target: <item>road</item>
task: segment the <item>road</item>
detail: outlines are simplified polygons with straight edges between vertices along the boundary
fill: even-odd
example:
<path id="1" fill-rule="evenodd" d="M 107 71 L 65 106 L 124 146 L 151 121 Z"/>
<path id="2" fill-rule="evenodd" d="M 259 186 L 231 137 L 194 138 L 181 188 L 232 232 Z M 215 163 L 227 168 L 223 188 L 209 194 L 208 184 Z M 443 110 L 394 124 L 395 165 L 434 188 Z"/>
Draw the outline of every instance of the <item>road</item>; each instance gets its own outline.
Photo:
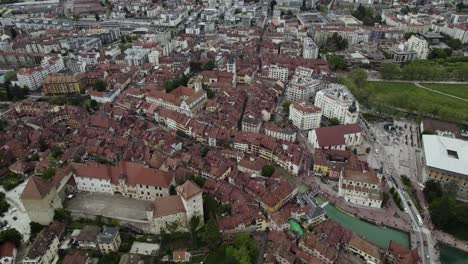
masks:
<path id="1" fill-rule="evenodd" d="M 383 171 L 390 175 L 393 175 L 394 184 L 401 198 L 404 207 L 408 209 L 407 213 L 411 219 L 413 240 L 415 237 L 418 248 L 418 254 L 420 255 L 423 264 L 439 263 L 439 258 L 438 253 L 434 249 L 435 244 L 433 240 L 429 229 L 427 223 L 422 223 L 421 226 L 417 218 L 422 219 L 413 202 L 404 190 L 404 186 L 400 179 L 399 175 L 400 175 L 391 163 L 387 162 L 389 155 L 387 155 L 385 148 L 380 144 L 374 146 L 374 142 L 378 142 L 379 140 L 371 129 L 367 129 L 371 126 L 365 120 L 360 117 L 359 122 L 361 126 L 365 131 L 367 135 L 377 140 L 371 142 L 374 147 L 373 149 L 378 149 L 380 155 L 375 157 L 382 166 Z M 425 240 L 427 243 L 427 247 L 423 245 Z"/>

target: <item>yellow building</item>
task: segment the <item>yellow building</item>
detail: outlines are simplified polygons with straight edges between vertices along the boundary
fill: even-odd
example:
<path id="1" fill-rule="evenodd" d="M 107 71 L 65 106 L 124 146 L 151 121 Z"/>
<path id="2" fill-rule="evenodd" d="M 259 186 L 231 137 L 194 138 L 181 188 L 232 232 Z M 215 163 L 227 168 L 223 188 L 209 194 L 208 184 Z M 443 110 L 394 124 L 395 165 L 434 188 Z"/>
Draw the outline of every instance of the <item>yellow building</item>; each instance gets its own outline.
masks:
<path id="1" fill-rule="evenodd" d="M 82 76 L 78 74 L 73 76 L 57 73 L 55 74 L 51 74 L 47 76 L 43 83 L 43 87 L 42 92 L 45 95 L 73 94 L 79 94 L 82 88 L 84 88 L 84 84 L 82 80 Z"/>

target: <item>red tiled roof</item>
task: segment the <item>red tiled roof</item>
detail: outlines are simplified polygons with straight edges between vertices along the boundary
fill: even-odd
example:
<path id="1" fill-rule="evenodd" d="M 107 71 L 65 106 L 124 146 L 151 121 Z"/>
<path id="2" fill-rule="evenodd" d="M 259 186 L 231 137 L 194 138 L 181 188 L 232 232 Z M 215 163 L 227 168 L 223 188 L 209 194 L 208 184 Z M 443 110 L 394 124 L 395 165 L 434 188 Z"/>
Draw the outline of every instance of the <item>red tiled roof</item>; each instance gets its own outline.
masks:
<path id="1" fill-rule="evenodd" d="M 21 195 L 21 199 L 42 199 L 48 194 L 52 187 L 52 183 L 45 180 L 41 178 L 36 176 L 33 176 L 29 178 L 29 179 Z"/>
<path id="2" fill-rule="evenodd" d="M 188 180 L 190 181 L 186 181 L 184 184 L 177 186 L 176 191 L 177 189 L 177 193 L 186 199 L 188 199 L 202 192 L 202 190 L 195 184 L 192 181 Z"/>
<path id="3" fill-rule="evenodd" d="M 168 196 L 162 197 L 155 199 L 152 205 L 153 205 L 153 218 L 156 218 L 182 212 L 185 212 L 185 208 L 182 201 L 181 196 L 175 195 L 171 196 Z"/>
<path id="4" fill-rule="evenodd" d="M 363 130 L 356 124 L 345 124 L 347 125 L 342 125 L 327 127 L 323 127 L 315 129 L 315 134 L 316 132 L 318 142 L 320 147 L 329 146 L 345 145 L 344 135 L 348 134 L 359 133 Z"/>
<path id="5" fill-rule="evenodd" d="M 11 241 L 5 241 L 0 244 L 0 258 L 3 257 L 13 257 L 13 255 L 15 247 L 14 243 Z"/>

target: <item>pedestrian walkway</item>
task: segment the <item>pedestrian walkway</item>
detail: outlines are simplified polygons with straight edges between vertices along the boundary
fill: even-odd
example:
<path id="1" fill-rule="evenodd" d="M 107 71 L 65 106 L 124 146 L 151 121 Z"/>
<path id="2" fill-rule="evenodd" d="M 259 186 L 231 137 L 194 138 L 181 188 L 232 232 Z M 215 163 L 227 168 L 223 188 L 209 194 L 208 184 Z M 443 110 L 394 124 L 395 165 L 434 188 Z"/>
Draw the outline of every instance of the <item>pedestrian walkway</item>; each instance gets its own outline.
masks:
<path id="1" fill-rule="evenodd" d="M 436 90 L 428 88 L 424 86 L 417 82 L 414 82 L 415 85 L 419 87 L 427 90 L 433 92 L 446 96 L 451 97 L 456 99 L 461 100 L 468 102 L 468 99 L 463 98 L 449 94 Z"/>

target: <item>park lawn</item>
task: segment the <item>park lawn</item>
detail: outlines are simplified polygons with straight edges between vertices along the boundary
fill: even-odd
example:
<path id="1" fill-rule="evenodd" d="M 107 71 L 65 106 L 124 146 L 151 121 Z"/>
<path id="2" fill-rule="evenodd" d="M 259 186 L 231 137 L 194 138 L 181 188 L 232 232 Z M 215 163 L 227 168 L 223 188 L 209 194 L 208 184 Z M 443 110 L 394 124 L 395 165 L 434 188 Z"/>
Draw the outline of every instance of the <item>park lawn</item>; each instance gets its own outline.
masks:
<path id="1" fill-rule="evenodd" d="M 456 96 L 461 98 L 468 99 L 468 84 L 431 84 L 421 83 L 421 85 L 431 89 L 446 93 L 452 95 Z"/>
<path id="2" fill-rule="evenodd" d="M 368 91 L 370 93 L 369 102 L 372 106 L 377 107 L 381 106 L 401 108 L 411 111 L 419 112 L 424 115 L 435 115 L 435 116 L 445 120 L 457 122 L 468 121 L 468 103 L 465 101 L 450 97 L 444 95 L 429 91 L 419 87 L 412 83 L 378 82 L 369 82 Z"/>

